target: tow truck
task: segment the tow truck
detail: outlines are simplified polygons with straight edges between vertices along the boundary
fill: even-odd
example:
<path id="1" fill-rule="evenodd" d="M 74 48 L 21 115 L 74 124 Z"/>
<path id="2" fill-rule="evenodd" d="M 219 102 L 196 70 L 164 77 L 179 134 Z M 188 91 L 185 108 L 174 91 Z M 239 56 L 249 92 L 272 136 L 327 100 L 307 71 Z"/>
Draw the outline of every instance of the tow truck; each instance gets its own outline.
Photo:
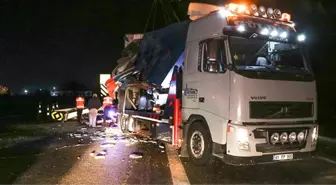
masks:
<path id="1" fill-rule="evenodd" d="M 316 88 L 315 79 L 304 48 L 305 35 L 297 32 L 289 14 L 283 13 L 279 10 L 262 6 L 230 3 L 224 6 L 217 6 L 198 3 L 190 3 L 188 11 L 189 19 L 143 35 L 132 41 L 126 39 L 129 44 L 124 50 L 118 66 L 112 71 L 112 76 L 106 83 L 110 95 L 118 98 L 118 124 L 122 132 L 134 132 L 144 134 L 158 140 L 167 142 L 180 151 L 180 157 L 188 157 L 197 165 L 206 165 L 215 157 L 233 165 L 247 165 L 297 160 L 313 157 L 316 148 L 318 133 Z"/>

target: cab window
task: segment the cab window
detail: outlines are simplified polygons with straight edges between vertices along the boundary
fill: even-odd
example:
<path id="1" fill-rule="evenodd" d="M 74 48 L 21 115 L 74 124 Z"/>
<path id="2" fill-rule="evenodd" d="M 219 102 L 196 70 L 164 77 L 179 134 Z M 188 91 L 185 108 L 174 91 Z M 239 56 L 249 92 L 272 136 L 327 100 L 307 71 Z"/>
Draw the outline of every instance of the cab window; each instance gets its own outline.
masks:
<path id="1" fill-rule="evenodd" d="M 216 38 L 214 39 L 210 39 L 203 41 L 200 45 L 200 50 L 198 70 L 201 71 L 213 73 L 223 73 L 225 72 L 226 60 L 226 56 L 224 43 L 224 39 L 220 38 Z"/>

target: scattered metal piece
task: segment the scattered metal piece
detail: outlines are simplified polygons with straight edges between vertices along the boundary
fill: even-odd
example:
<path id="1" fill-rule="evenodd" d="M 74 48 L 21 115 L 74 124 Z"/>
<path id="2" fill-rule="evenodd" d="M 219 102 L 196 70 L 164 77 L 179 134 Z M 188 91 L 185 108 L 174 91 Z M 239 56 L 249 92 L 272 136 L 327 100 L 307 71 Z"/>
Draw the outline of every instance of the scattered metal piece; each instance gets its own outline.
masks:
<path id="1" fill-rule="evenodd" d="M 102 143 L 100 146 L 104 148 L 112 147 L 116 145 L 113 143 Z"/>
<path id="2" fill-rule="evenodd" d="M 95 157 L 95 159 L 104 159 L 106 155 L 102 154 L 97 154 Z"/>
<path id="3" fill-rule="evenodd" d="M 139 159 L 143 157 L 143 153 L 138 152 L 135 152 L 131 153 L 129 157 L 133 159 Z"/>

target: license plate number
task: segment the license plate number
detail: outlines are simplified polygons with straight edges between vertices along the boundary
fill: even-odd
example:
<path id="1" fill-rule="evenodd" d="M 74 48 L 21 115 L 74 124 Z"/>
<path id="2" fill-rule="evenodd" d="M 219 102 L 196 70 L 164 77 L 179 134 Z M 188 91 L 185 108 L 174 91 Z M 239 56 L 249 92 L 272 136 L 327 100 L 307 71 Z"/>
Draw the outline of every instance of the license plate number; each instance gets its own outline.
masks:
<path id="1" fill-rule="evenodd" d="M 279 161 L 284 160 L 292 160 L 293 158 L 293 154 L 282 154 L 278 155 L 273 155 L 273 160 Z"/>

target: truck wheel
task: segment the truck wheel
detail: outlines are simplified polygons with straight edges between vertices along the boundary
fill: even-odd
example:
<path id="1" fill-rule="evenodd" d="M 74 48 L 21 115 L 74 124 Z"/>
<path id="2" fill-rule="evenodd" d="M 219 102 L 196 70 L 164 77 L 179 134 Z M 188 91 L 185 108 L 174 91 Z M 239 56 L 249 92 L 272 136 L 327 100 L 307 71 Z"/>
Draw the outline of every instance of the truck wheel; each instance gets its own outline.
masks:
<path id="1" fill-rule="evenodd" d="M 212 159 L 212 141 L 210 131 L 206 128 L 199 122 L 197 122 L 192 124 L 190 129 L 188 131 L 187 140 L 187 144 L 188 152 L 193 163 L 200 166 L 203 166 L 211 163 Z"/>
<path id="2" fill-rule="evenodd" d="M 136 123 L 136 119 L 131 116 L 130 115 L 128 119 L 127 122 L 128 120 L 127 128 L 126 128 L 128 132 L 135 132 Z"/>
<path id="3" fill-rule="evenodd" d="M 120 128 L 123 133 L 128 133 L 127 121 L 128 119 L 124 117 L 122 117 L 121 120 L 120 124 Z"/>

